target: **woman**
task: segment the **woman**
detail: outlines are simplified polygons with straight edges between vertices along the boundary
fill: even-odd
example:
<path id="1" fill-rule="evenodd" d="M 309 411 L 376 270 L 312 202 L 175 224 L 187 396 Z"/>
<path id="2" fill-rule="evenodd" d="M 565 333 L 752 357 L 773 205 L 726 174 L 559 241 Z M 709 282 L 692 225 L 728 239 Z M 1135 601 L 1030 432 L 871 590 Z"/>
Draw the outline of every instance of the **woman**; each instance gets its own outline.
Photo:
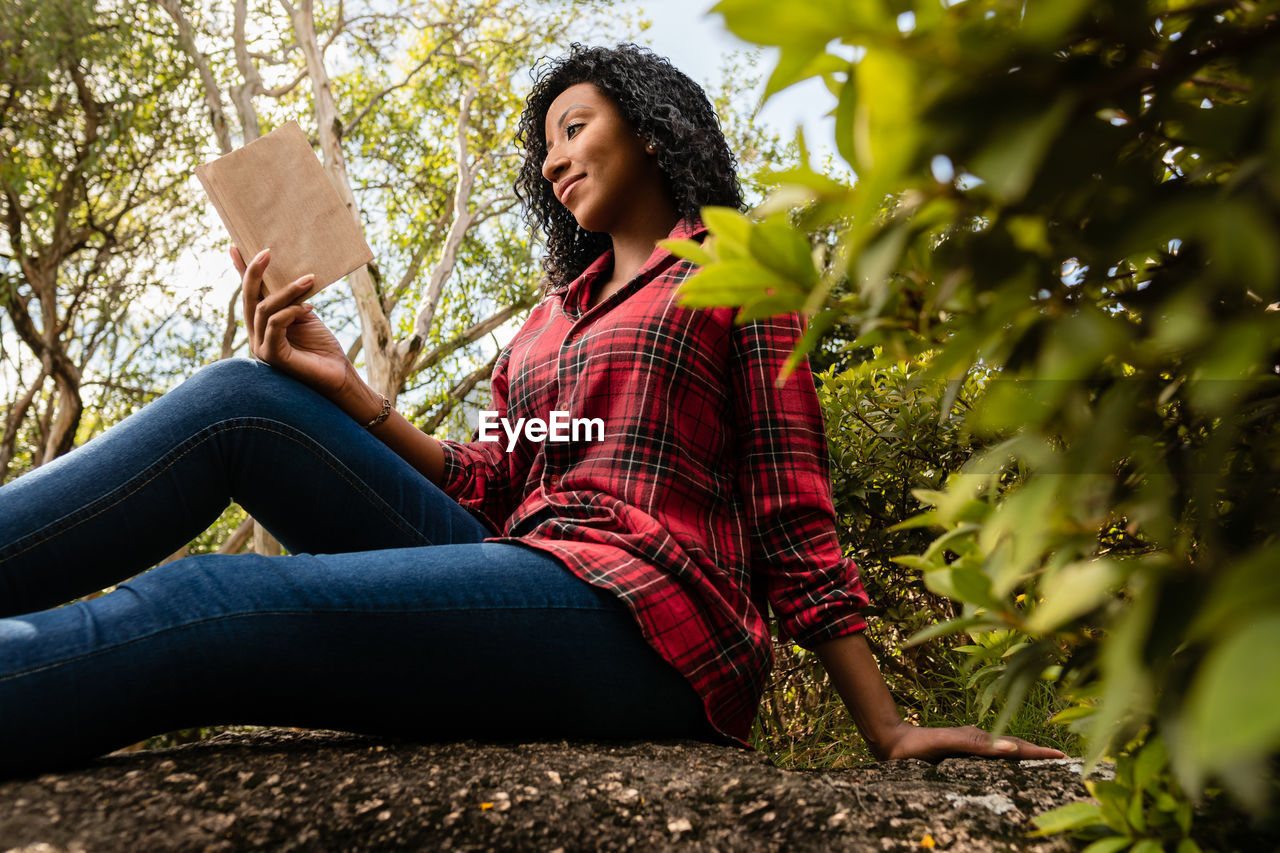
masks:
<path id="1" fill-rule="evenodd" d="M 785 635 L 816 650 L 877 757 L 965 754 L 1050 758 L 1062 753 L 972 729 L 918 729 L 901 720 L 860 633 L 865 595 L 835 536 L 820 414 L 807 368 L 776 388 L 774 379 L 801 329 L 795 316 L 735 325 L 733 309 L 692 310 L 677 305 L 676 288 L 695 268 L 654 247 L 664 237 L 700 238 L 702 204 L 741 205 L 732 159 L 703 91 L 664 60 L 633 46 L 592 50 L 575 45 L 567 57 L 545 69 L 528 100 L 518 135 L 527 152 L 516 189 L 547 238 L 547 295 L 498 360 L 492 382 L 496 420 L 601 419 L 604 434 L 557 442 L 526 429 L 509 442 L 441 442 L 418 431 L 364 383 L 310 306 L 291 303 L 309 288 L 309 276 L 268 297 L 260 294 L 269 252 L 235 262 L 243 277 L 245 322 L 256 358 L 216 363 L 96 440 L 0 489 L 0 709 L 0 774 L 29 772 L 93 756 L 153 733 L 198 724 L 256 722 L 415 736 L 685 736 L 745 742 L 770 662 L 765 602 L 778 614 Z M 175 550 L 215 519 L 232 498 L 279 537 L 294 557 L 198 556 L 159 566 L 89 602 L 56 605 L 128 577 Z"/>

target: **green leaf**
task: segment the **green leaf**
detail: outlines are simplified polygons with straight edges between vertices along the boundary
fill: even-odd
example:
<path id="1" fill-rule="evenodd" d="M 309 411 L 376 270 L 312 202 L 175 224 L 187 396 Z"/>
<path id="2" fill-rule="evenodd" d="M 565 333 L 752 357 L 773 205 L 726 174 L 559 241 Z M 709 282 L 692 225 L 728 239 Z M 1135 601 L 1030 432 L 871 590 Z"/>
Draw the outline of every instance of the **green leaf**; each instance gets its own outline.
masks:
<path id="1" fill-rule="evenodd" d="M 795 348 L 784 363 L 779 375 L 779 382 L 785 382 L 791 374 L 803 361 L 811 351 L 818 347 L 820 342 L 827 331 L 841 319 L 840 313 L 829 309 L 825 309 L 810 320 Z"/>
<path id="2" fill-rule="evenodd" d="M 911 517 L 890 527 L 889 530 L 894 532 L 915 529 L 940 526 L 937 516 L 936 510 L 929 510 Z"/>
<path id="3" fill-rule="evenodd" d="M 1058 712 L 1054 716 L 1050 718 L 1050 723 L 1063 724 L 1086 718 L 1096 713 L 1096 708 L 1091 705 L 1077 705 Z"/>
<path id="4" fill-rule="evenodd" d="M 1088 789 L 1100 801 L 1100 815 L 1103 822 L 1115 832 L 1125 835 L 1132 835 L 1132 830 L 1126 818 L 1129 790 L 1119 783 L 1103 781 L 1086 784 Z"/>
<path id="5" fill-rule="evenodd" d="M 804 302 L 804 296 L 791 288 L 777 293 L 749 299 L 744 302 L 741 309 L 735 317 L 735 322 L 739 324 L 770 317 L 780 314 L 799 311 Z"/>
<path id="6" fill-rule="evenodd" d="M 852 164 L 860 174 L 876 171 L 876 182 L 889 181 L 901 174 L 914 157 L 920 129 L 915 120 L 915 103 L 920 88 L 916 76 L 916 67 L 908 58 L 891 50 L 874 48 L 868 49 L 860 62 L 855 66 L 854 82 L 858 93 L 852 127 L 853 147 L 856 158 Z"/>
<path id="7" fill-rule="evenodd" d="M 1023 702 L 1031 687 L 1040 677 L 1044 667 L 1044 654 L 1039 648 L 1027 648 L 1008 660 L 1006 676 L 1002 679 L 1001 688 L 1003 695 L 1003 702 L 1000 713 L 993 725 L 993 733 L 1000 733 L 1004 731 Z"/>
<path id="8" fill-rule="evenodd" d="M 1033 817 L 1033 822 L 1038 829 L 1031 834 L 1037 836 L 1045 836 L 1102 824 L 1099 805 L 1087 802 L 1074 802 Z"/>
<path id="9" fill-rule="evenodd" d="M 1025 15 L 1019 34 L 1021 40 L 1042 49 L 1057 45 L 1059 41 L 1089 7 L 1093 0 L 1033 0 L 1025 5 Z"/>
<path id="10" fill-rule="evenodd" d="M 849 61 L 823 51 L 821 44 L 815 42 L 782 46 L 777 63 L 767 82 L 762 98 L 766 99 L 796 83 L 814 77 L 849 71 Z"/>
<path id="11" fill-rule="evenodd" d="M 1135 828 L 1138 832 L 1146 832 L 1147 826 L 1143 805 L 1143 794 L 1141 789 L 1135 789 L 1130 797 L 1126 818 L 1129 824 Z"/>
<path id="12" fill-rule="evenodd" d="M 918 645 L 938 637 L 966 631 L 987 621 L 976 617 L 963 617 L 949 620 L 929 626 L 913 634 L 905 643 L 907 647 Z"/>
<path id="13" fill-rule="evenodd" d="M 682 240 L 663 240 L 658 242 L 658 246 L 667 250 L 679 257 L 704 267 L 715 263 L 715 258 L 705 249 L 700 241 L 684 239 Z"/>
<path id="14" fill-rule="evenodd" d="M 838 152 L 845 162 L 856 168 L 856 154 L 854 148 L 854 120 L 857 107 L 858 88 L 850 81 L 841 88 L 834 114 L 834 133 Z"/>
<path id="15" fill-rule="evenodd" d="M 789 289 L 795 291 L 795 286 L 775 273 L 750 260 L 736 260 L 719 262 L 703 268 L 683 283 L 679 289 L 680 304 L 692 307 L 703 307 L 723 305 L 741 305 Z"/>
<path id="16" fill-rule="evenodd" d="M 1132 853 L 1163 853 L 1163 846 L 1160 841 L 1148 838 L 1137 842 L 1132 849 Z"/>
<path id="17" fill-rule="evenodd" d="M 961 523 L 944 533 L 933 541 L 926 552 L 926 557 L 934 557 L 942 554 L 945 549 L 950 549 L 954 550 L 960 547 L 956 542 L 970 537 L 981 529 L 980 525 L 973 523 Z"/>
<path id="18" fill-rule="evenodd" d="M 954 572 L 951 568 L 936 568 L 926 572 L 924 576 L 924 582 L 927 588 L 936 595 L 940 595 L 953 599 L 959 599 L 960 595 L 953 582 Z"/>
<path id="19" fill-rule="evenodd" d="M 1029 630 L 1037 634 L 1050 633 L 1075 618 L 1091 611 L 1113 595 L 1128 574 L 1118 562 L 1104 558 L 1073 563 L 1059 569 L 1044 580 L 1041 590 L 1042 600 L 1027 620 Z"/>
<path id="20" fill-rule="evenodd" d="M 1277 280 L 1280 276 L 1280 251 L 1275 244 L 1275 231 L 1268 214 L 1252 205 L 1238 202 L 1220 206 L 1206 224 L 1214 262 L 1213 269 L 1228 282 L 1247 281 L 1251 287 L 1273 297 L 1277 291 Z"/>
<path id="21" fill-rule="evenodd" d="M 1190 828 L 1193 816 L 1191 803 L 1187 800 L 1183 800 L 1178 803 L 1178 806 L 1174 813 L 1176 822 L 1184 835 L 1190 832 Z"/>
<path id="22" fill-rule="evenodd" d="M 946 565 L 918 555 L 903 555 L 890 558 L 894 562 L 910 568 L 924 572 L 928 572 L 942 568 Z"/>
<path id="23" fill-rule="evenodd" d="M 1081 853 L 1117 853 L 1130 847 L 1132 842 L 1129 838 L 1121 836 L 1111 836 L 1105 838 L 1099 839 L 1087 846 Z"/>
<path id="24" fill-rule="evenodd" d="M 1000 610 L 1002 605 L 992 594 L 991 580 L 980 568 L 952 569 L 952 584 L 960 600 L 993 610 Z"/>
<path id="25" fill-rule="evenodd" d="M 749 253 L 748 244 L 753 224 L 744 214 L 731 208 L 716 206 L 705 206 L 701 211 L 702 218 L 710 233 L 716 238 L 717 246 L 731 251 L 738 257 L 746 257 Z"/>
<path id="26" fill-rule="evenodd" d="M 899 224 L 887 229 L 872 239 L 859 255 L 856 266 L 859 287 L 871 313 L 879 313 L 889 293 L 889 275 L 899 262 L 909 234 L 906 224 Z"/>
<path id="27" fill-rule="evenodd" d="M 1140 750 L 1134 760 L 1134 787 L 1139 792 L 1148 791 L 1168 765 L 1168 755 L 1162 739 L 1154 735 Z"/>
<path id="28" fill-rule="evenodd" d="M 1254 612 L 1280 609 L 1280 573 L 1274 569 L 1280 562 L 1280 543 L 1257 548 L 1246 557 L 1238 558 L 1219 577 L 1208 600 L 1200 610 L 1188 633 L 1191 639 L 1222 637 L 1233 625 L 1238 624 Z"/>
<path id="29" fill-rule="evenodd" d="M 896 33 L 895 18 L 887 13 L 881 3 L 831 3 L 827 0 L 789 0 L 785 4 L 772 0 L 720 0 L 709 12 L 724 16 L 726 28 L 742 39 L 762 45 L 792 46 L 823 45 L 839 36 L 853 37 L 864 32 Z"/>
<path id="30" fill-rule="evenodd" d="M 1280 648 L 1280 613 L 1261 617 L 1238 628 L 1210 651 L 1190 690 L 1187 722 L 1182 731 L 1183 748 L 1190 750 L 1204 767 L 1222 767 L 1252 755 L 1268 753 L 1280 744 L 1280 715 L 1274 712 L 1280 705 L 1280 655 L 1273 652 Z"/>
<path id="31" fill-rule="evenodd" d="M 1014 125 L 991 129 L 990 141 L 973 160 L 971 167 L 972 172 L 985 181 L 997 198 L 1006 203 L 1016 202 L 1025 194 L 1033 179 L 1053 138 L 1062 128 L 1072 113 L 1074 102 L 1068 95 L 1057 99 L 1050 108 L 1035 117 L 1019 117 Z"/>
<path id="32" fill-rule="evenodd" d="M 814 265 L 811 246 L 806 236 L 797 229 L 782 221 L 763 222 L 751 230 L 748 240 L 750 254 L 763 265 L 781 276 L 807 288 L 812 286 L 817 279 L 818 273 Z"/>

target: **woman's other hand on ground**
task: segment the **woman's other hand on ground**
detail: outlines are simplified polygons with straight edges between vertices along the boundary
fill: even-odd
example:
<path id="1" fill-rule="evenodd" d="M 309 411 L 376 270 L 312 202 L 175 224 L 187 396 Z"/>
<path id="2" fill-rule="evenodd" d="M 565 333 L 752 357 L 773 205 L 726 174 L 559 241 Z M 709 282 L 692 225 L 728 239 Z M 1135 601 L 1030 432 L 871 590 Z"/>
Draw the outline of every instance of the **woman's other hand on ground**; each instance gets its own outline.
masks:
<path id="1" fill-rule="evenodd" d="M 948 757 L 963 756 L 1016 759 L 1042 759 L 1065 758 L 1065 754 L 1055 749 L 1040 747 L 1018 738 L 1002 737 L 994 741 L 988 733 L 976 727 L 917 727 L 903 719 L 883 678 L 864 635 L 859 631 L 825 641 L 813 647 L 874 756 L 879 760 L 914 758 L 935 761 Z"/>
<path id="2" fill-rule="evenodd" d="M 1006 736 L 993 740 L 990 734 L 976 727 L 918 727 L 903 720 L 901 725 L 882 741 L 874 751 L 878 760 L 889 760 L 905 758 L 917 758 L 928 761 L 936 761 L 944 758 L 965 756 L 1019 760 L 1032 759 L 1066 759 L 1066 754 L 1056 749 L 1038 746 L 1020 738 Z"/>
<path id="3" fill-rule="evenodd" d="M 270 261 L 270 249 L 265 249 L 247 263 L 233 245 L 230 251 L 235 267 L 242 277 L 242 295 L 244 316 L 251 352 L 258 359 L 280 370 L 329 398 L 358 420 L 377 413 L 381 401 L 362 381 L 347 358 L 341 344 L 308 304 L 295 304 L 311 287 L 315 277 L 307 275 L 272 294 L 265 294 L 262 289 L 262 276 Z"/>

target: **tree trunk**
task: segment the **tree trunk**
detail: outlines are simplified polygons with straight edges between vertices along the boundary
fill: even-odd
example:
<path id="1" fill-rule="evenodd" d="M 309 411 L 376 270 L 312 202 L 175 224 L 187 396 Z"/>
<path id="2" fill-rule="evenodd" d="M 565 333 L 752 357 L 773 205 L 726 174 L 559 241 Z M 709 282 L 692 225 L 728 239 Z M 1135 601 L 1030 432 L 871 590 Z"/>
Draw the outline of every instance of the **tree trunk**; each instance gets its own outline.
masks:
<path id="1" fill-rule="evenodd" d="M 363 230 L 359 207 L 351 186 L 341 145 L 341 126 L 327 71 L 317 37 L 311 0 L 304 0 L 296 6 L 288 5 L 296 38 L 305 58 L 314 96 L 314 105 L 324 166 L 339 195 L 359 227 Z M 355 296 L 362 325 L 363 348 L 366 361 L 368 382 L 374 389 L 394 402 L 399 392 L 402 379 L 392 360 L 393 341 L 390 323 L 371 275 L 365 266 L 347 276 Z"/>
<path id="2" fill-rule="evenodd" d="M 54 373 L 57 391 L 56 402 L 50 401 L 50 406 L 56 405 L 56 412 L 46 439 L 42 459 L 46 463 L 68 452 L 72 449 L 83 411 L 83 404 L 79 394 L 79 382 L 60 373 Z"/>
<path id="3" fill-rule="evenodd" d="M 265 556 L 280 556 L 283 550 L 281 544 L 255 520 L 253 536 L 253 549 L 255 553 Z"/>

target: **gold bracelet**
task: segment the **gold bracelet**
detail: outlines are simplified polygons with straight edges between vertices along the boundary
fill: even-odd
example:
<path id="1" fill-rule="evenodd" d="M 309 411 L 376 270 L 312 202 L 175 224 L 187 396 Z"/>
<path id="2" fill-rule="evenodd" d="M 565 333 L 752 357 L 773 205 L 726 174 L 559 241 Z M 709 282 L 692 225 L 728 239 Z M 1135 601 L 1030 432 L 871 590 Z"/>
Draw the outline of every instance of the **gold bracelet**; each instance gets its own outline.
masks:
<path id="1" fill-rule="evenodd" d="M 380 413 L 363 426 L 366 429 L 372 429 L 385 421 L 389 416 L 392 410 L 392 405 L 388 397 L 382 396 L 382 407 Z"/>

